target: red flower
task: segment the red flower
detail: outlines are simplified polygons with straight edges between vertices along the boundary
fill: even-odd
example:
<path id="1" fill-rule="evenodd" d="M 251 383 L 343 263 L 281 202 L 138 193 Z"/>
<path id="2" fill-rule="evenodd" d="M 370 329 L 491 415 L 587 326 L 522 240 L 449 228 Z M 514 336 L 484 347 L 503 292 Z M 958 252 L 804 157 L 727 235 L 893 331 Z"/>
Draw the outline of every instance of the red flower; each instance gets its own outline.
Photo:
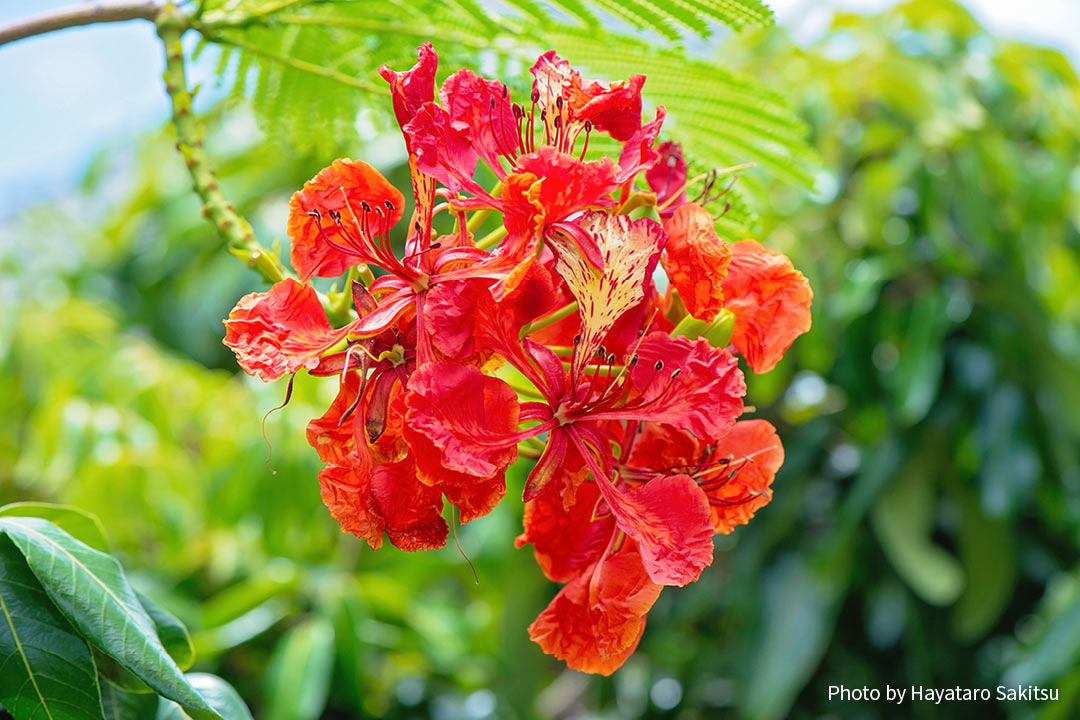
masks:
<path id="1" fill-rule="evenodd" d="M 793 267 L 791 261 L 781 253 L 764 248 L 752 239 L 731 244 L 732 257 L 723 286 L 726 307 L 735 314 L 732 342 L 756 373 L 766 373 L 773 369 L 796 338 L 811 327 L 810 307 L 813 295 L 805 276 Z"/>
<path id="2" fill-rule="evenodd" d="M 711 520 L 715 532 L 727 534 L 736 526 L 747 523 L 757 510 L 770 502 L 772 482 L 784 459 L 784 451 L 774 427 L 764 420 L 744 420 L 735 423 L 729 432 L 715 440 L 699 439 L 690 434 L 659 425 L 649 424 L 635 441 L 627 463 L 620 467 L 620 474 L 632 481 L 647 480 L 663 473 L 678 473 L 692 477 L 707 495 L 711 510 Z"/>
<path id="3" fill-rule="evenodd" d="M 288 225 L 294 266 L 301 277 L 242 298 L 228 318 L 226 340 L 244 370 L 270 381 L 301 370 L 338 378 L 338 393 L 324 414 L 307 425 L 308 439 L 326 465 L 319 475 L 320 495 L 339 525 L 377 549 L 385 536 L 400 549 L 421 550 L 445 545 L 444 499 L 459 510 L 462 523 L 489 513 L 506 495 L 505 471 L 519 456 L 519 443 L 544 441 L 536 462 L 524 487 L 525 519 L 518 547 L 529 543 L 545 576 L 565 585 L 529 628 L 530 638 L 574 669 L 610 675 L 635 650 L 662 586 L 693 583 L 713 558 L 712 536 L 746 522 L 767 502 L 784 452 L 774 428 L 763 420 L 741 420 L 745 382 L 734 355 L 703 340 L 671 336 L 672 322 L 652 280 L 658 261 L 692 316 L 711 322 L 724 307 L 736 316 L 732 342 L 756 372 L 770 369 L 809 322 L 810 288 L 786 258 L 749 241 L 728 246 L 717 238 L 709 212 L 686 200 L 687 165 L 677 144 L 656 144 L 666 113 L 660 106 L 653 121 L 641 122 L 643 76 L 612 83 L 584 79 L 552 51 L 535 63 L 531 104 L 515 105 L 505 85 L 460 69 L 434 90 L 438 56 L 426 42 L 413 68 L 401 73 L 382 66 L 409 155 L 414 203 L 401 258 L 391 247 L 390 231 L 401 219 L 405 198 L 381 175 L 365 163 L 337 160 L 292 196 Z M 349 272 L 356 315 L 333 329 L 314 289 L 304 283 L 313 276 L 334 277 L 361 263 L 386 272 Z M 665 225 L 619 213 L 643 171 Z M 504 237 L 492 253 L 471 235 L 483 218 L 476 211 L 501 213 Z M 618 159 L 584 160 L 592 131 L 605 132 L 622 144 Z M 473 176 L 481 159 L 501 181 L 501 192 L 486 190 Z M 454 231 L 436 238 L 432 221 L 442 211 L 453 217 Z M 335 318 L 345 311 L 331 292 Z"/>

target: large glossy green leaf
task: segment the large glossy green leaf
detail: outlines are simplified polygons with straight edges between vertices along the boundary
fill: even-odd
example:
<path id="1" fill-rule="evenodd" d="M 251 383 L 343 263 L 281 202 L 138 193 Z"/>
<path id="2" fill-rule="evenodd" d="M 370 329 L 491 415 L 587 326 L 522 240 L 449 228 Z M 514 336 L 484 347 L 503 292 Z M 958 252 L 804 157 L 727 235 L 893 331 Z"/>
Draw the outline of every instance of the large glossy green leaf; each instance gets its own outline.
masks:
<path id="1" fill-rule="evenodd" d="M 0 518 L 0 528 L 14 543 L 50 598 L 74 627 L 93 644 L 110 656 L 160 694 L 209 717 L 217 716 L 215 712 L 190 684 L 158 639 L 153 622 L 140 603 L 116 560 L 85 545 L 54 525 L 41 518 Z"/>
<path id="2" fill-rule="evenodd" d="M 64 530 L 78 540 L 100 552 L 109 553 L 109 546 L 103 526 L 97 516 L 73 506 L 39 502 L 17 502 L 0 507 L 0 517 L 34 517 L 48 520 Z"/>
<path id="3" fill-rule="evenodd" d="M 102 713 L 95 670 L 87 644 L 74 630 L 45 594 L 20 552 L 8 538 L 0 534 L 0 702 L 18 720 L 42 717 L 57 720 L 100 720 Z"/>
<path id="4" fill-rule="evenodd" d="M 252 720 L 252 715 L 243 700 L 232 686 L 218 676 L 206 673 L 190 673 L 185 676 L 190 683 L 217 711 L 225 720 Z M 192 717 L 174 702 L 162 699 L 157 709 L 156 720 L 188 720 Z"/>
<path id="5" fill-rule="evenodd" d="M 266 678 L 268 700 L 265 716 L 268 720 L 314 720 L 320 717 L 325 706 L 333 667 L 334 641 L 334 629 L 330 622 L 320 616 L 312 616 L 295 626 L 284 636 L 275 650 Z"/>

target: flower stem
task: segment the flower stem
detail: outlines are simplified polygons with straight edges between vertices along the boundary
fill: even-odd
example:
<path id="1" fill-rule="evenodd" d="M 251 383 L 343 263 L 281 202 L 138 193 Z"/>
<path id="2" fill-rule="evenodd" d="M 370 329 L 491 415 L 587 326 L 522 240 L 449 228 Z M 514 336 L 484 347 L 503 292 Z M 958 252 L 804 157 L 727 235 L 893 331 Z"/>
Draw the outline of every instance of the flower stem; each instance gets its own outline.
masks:
<path id="1" fill-rule="evenodd" d="M 493 231 L 476 243 L 476 247 L 480 249 L 486 250 L 498 244 L 507 234 L 507 229 L 503 226 Z"/>
<path id="2" fill-rule="evenodd" d="M 275 255 L 258 244 L 250 224 L 225 197 L 211 168 L 203 146 L 203 131 L 193 112 L 191 95 L 187 88 L 181 36 L 190 26 L 190 19 L 170 1 L 161 7 L 156 17 L 157 30 L 164 46 L 166 67 L 164 77 L 166 90 L 172 102 L 172 121 L 177 133 L 177 147 L 182 155 L 194 183 L 194 188 L 203 203 L 203 214 L 217 229 L 222 238 L 228 243 L 229 251 L 259 273 L 270 283 L 278 282 L 286 276 L 286 272 Z"/>
<path id="3" fill-rule="evenodd" d="M 536 320 L 523 328 L 521 334 L 522 337 L 552 324 L 572 314 L 578 310 L 578 302 L 574 301 L 551 313 Z"/>

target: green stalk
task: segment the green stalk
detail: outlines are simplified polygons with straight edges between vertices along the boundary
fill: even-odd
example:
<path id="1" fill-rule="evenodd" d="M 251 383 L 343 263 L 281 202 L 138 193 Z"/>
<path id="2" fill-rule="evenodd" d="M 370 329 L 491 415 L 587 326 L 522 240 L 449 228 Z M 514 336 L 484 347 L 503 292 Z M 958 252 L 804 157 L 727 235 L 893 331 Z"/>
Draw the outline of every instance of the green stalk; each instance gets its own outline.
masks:
<path id="1" fill-rule="evenodd" d="M 572 314 L 578 310 L 578 302 L 574 301 L 551 313 L 531 323 L 523 328 L 521 334 L 522 337 L 552 324 Z"/>
<path id="2" fill-rule="evenodd" d="M 286 272 L 277 257 L 259 244 L 249 223 L 225 197 L 211 168 L 203 146 L 203 131 L 193 112 L 191 95 L 187 88 L 181 36 L 190 26 L 190 19 L 170 1 L 162 7 L 156 19 L 157 32 L 164 46 L 166 67 L 164 78 L 166 90 L 172 102 L 172 121 L 177 133 L 177 148 L 182 155 L 193 181 L 195 191 L 203 202 L 203 214 L 216 228 L 221 237 L 228 243 L 229 251 L 259 273 L 271 284 L 286 278 Z"/>

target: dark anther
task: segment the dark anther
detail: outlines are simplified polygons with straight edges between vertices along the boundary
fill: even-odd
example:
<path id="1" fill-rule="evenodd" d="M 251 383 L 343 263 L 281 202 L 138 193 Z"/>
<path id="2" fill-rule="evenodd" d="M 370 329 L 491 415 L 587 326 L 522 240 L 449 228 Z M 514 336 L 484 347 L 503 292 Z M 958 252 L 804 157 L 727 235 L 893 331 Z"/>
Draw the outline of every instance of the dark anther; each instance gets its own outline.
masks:
<path id="1" fill-rule="evenodd" d="M 338 224 L 341 224 L 341 215 L 340 211 L 334 210 L 330 210 L 329 213 L 330 216 L 333 221 Z"/>
<path id="2" fill-rule="evenodd" d="M 366 212 L 371 212 L 372 210 L 371 206 L 365 201 L 361 200 L 361 206 L 365 213 Z"/>
<path id="3" fill-rule="evenodd" d="M 584 125 L 585 132 L 588 133 L 593 129 L 593 126 L 591 122 L 587 120 Z"/>
<path id="4" fill-rule="evenodd" d="M 574 345 L 577 345 L 581 343 L 582 337 L 580 334 L 576 334 L 573 339 Z"/>
<path id="5" fill-rule="evenodd" d="M 672 373 L 670 377 L 673 379 L 677 378 L 680 373 L 681 373 L 681 369 L 677 369 L 672 372 Z"/>
<path id="6" fill-rule="evenodd" d="M 503 83 L 502 90 L 502 94 L 503 98 L 507 98 L 509 94 L 509 90 L 507 86 Z"/>
<path id="7" fill-rule="evenodd" d="M 384 206 L 389 210 L 393 211 L 394 209 L 394 205 L 391 200 L 388 200 L 384 201 Z"/>
<path id="8" fill-rule="evenodd" d="M 556 116 L 553 123 L 556 129 L 560 129 L 562 124 L 561 121 L 561 116 Z"/>
<path id="9" fill-rule="evenodd" d="M 731 459 L 726 457 L 725 458 L 721 458 L 718 462 L 722 465 L 726 465 L 730 463 Z"/>
<path id="10" fill-rule="evenodd" d="M 612 353 L 607 356 L 606 360 L 607 364 L 614 364 L 616 357 L 614 353 Z"/>
<path id="11" fill-rule="evenodd" d="M 307 212 L 308 215 L 320 222 L 322 217 L 321 213 L 318 209 L 314 209 Z"/>
<path id="12" fill-rule="evenodd" d="M 540 97 L 539 89 L 534 88 L 532 92 L 531 99 L 534 104 L 538 102 Z"/>
<path id="13" fill-rule="evenodd" d="M 422 231 L 422 227 L 418 220 L 417 222 L 414 223 L 414 229 L 417 234 L 420 234 Z"/>
<path id="14" fill-rule="evenodd" d="M 541 111 L 541 120 L 542 122 L 546 122 L 546 109 Z"/>
<path id="15" fill-rule="evenodd" d="M 441 247 L 441 243 L 435 242 L 437 243 L 432 243 L 429 248 L 430 249 L 437 249 Z"/>
<path id="16" fill-rule="evenodd" d="M 658 371 L 662 369 L 663 367 L 663 361 L 659 360 L 654 364 L 654 369 Z"/>
<path id="17" fill-rule="evenodd" d="M 520 119 L 520 118 L 524 117 L 524 112 L 521 106 L 516 103 L 512 104 L 512 111 L 516 119 Z"/>
<path id="18" fill-rule="evenodd" d="M 496 99 L 492 97 L 490 103 L 491 108 L 493 111 L 496 105 Z"/>
<path id="19" fill-rule="evenodd" d="M 564 97 L 560 96 L 556 98 L 556 107 L 560 109 L 561 110 L 563 106 L 563 98 Z"/>
<path id="20" fill-rule="evenodd" d="M 607 355 L 605 346 L 601 346 L 597 349 L 596 354 L 598 355 L 602 358 L 606 356 Z"/>
<path id="21" fill-rule="evenodd" d="M 629 367 L 635 367 L 639 360 L 639 356 L 636 354 L 634 354 L 629 363 Z"/>

